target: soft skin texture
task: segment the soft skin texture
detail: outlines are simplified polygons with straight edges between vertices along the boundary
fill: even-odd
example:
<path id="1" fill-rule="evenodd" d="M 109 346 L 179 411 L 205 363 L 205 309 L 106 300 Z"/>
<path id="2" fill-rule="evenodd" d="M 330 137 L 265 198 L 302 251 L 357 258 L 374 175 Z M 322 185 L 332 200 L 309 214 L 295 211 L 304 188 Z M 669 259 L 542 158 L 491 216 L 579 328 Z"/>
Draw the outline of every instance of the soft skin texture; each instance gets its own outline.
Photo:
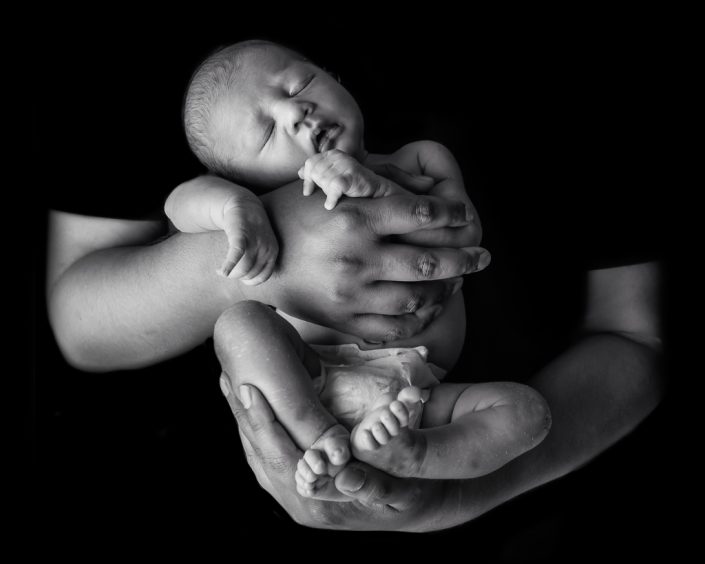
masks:
<path id="1" fill-rule="evenodd" d="M 334 147 L 360 158 L 364 157 L 363 138 L 363 119 L 359 108 L 353 97 L 330 75 L 310 62 L 293 56 L 291 52 L 272 45 L 250 48 L 237 72 L 236 85 L 215 105 L 211 127 L 215 153 L 231 163 L 244 181 L 255 186 L 276 186 L 292 180 L 305 160 L 317 152 L 313 138 L 317 128 L 336 126 L 336 137 L 330 148 Z"/>
<path id="2" fill-rule="evenodd" d="M 347 366 L 350 380 L 335 379 L 333 369 L 339 363 L 349 361 L 340 357 L 332 360 L 327 387 L 343 386 L 320 395 L 311 380 L 320 375 L 320 356 L 305 343 L 291 326 L 267 306 L 255 301 L 243 301 L 230 308 L 217 320 L 214 336 L 215 349 L 225 377 L 233 389 L 252 384 L 262 393 L 279 421 L 299 447 L 306 451 L 298 464 L 297 483 L 300 493 L 320 499 L 336 499 L 331 493 L 331 480 L 349 459 L 351 449 L 355 457 L 396 476 L 453 479 L 477 477 L 493 471 L 538 444 L 546 435 L 550 426 L 550 411 L 542 397 L 526 386 L 511 381 L 474 384 L 438 384 L 430 368 L 415 349 L 406 350 L 404 359 L 393 354 L 357 367 Z M 410 429 L 410 419 L 421 411 L 422 390 L 413 384 L 400 389 L 389 388 L 383 393 L 385 378 L 406 372 L 411 382 L 431 384 L 423 411 L 421 429 Z M 351 420 L 336 420 L 333 396 L 340 394 L 362 411 Z M 349 386 L 367 391 L 355 399 Z M 362 381 L 376 369 L 376 383 Z"/>
<path id="3" fill-rule="evenodd" d="M 243 299 L 255 299 L 305 319 L 371 340 L 383 341 L 407 338 L 425 328 L 440 311 L 433 309 L 450 295 L 455 281 L 447 280 L 476 270 L 482 249 L 431 248 L 392 244 L 385 236 L 465 223 L 465 206 L 429 196 L 400 195 L 379 200 L 351 199 L 331 213 L 324 209 L 321 193 L 307 198 L 302 195 L 302 182 L 298 181 L 261 197 L 280 241 L 284 241 L 274 275 L 266 283 L 251 287 L 215 274 L 227 250 L 227 240 L 222 232 L 191 234 L 180 233 L 155 241 L 166 229 L 162 222 L 105 219 L 52 211 L 50 219 L 47 273 L 47 295 L 50 321 L 58 343 L 67 361 L 85 371 L 103 371 L 143 367 L 182 354 L 211 336 L 216 319 L 227 307 Z M 409 307 L 423 302 L 422 308 Z"/>
<path id="4" fill-rule="evenodd" d="M 230 245 L 221 273 L 254 285 L 267 281 L 273 270 L 278 249 L 264 210 L 257 203 L 256 196 L 295 180 L 298 166 L 298 176 L 304 180 L 304 195 L 310 195 L 317 184 L 327 195 L 325 209 L 332 209 L 343 194 L 350 197 L 381 197 L 405 192 L 402 188 L 466 203 L 468 226 L 443 231 L 454 235 L 453 240 L 434 240 L 433 245 L 460 246 L 478 245 L 481 239 L 481 227 L 466 192 L 457 162 L 445 147 L 429 141 L 408 144 L 392 155 L 368 155 L 363 145 L 363 117 L 351 94 L 326 72 L 290 50 L 272 43 L 257 41 L 235 44 L 216 53 L 200 66 L 188 88 L 185 110 L 185 127 L 193 150 L 206 166 L 230 179 L 231 183 L 212 175 L 183 183 L 172 192 L 165 203 L 165 213 L 180 231 L 225 230 Z"/>
<path id="5" fill-rule="evenodd" d="M 500 504 L 529 490 L 577 469 L 633 430 L 659 404 L 663 388 L 663 376 L 660 371 L 659 266 L 653 262 L 588 272 L 587 306 L 583 328 L 586 334 L 526 383 L 542 394 L 552 408 L 553 430 L 539 446 L 490 475 L 470 480 L 423 480 L 394 478 L 362 463 L 351 463 L 334 478 L 337 488 L 350 497 L 351 503 L 337 503 L 303 498 L 296 493 L 293 475 L 301 453 L 275 419 L 263 396 L 253 386 L 249 387 L 246 405 L 229 389 L 226 397 L 237 420 L 249 462 L 259 482 L 284 508 L 296 522 L 310 527 L 363 530 L 429 531 L 451 527 L 471 520 Z"/>

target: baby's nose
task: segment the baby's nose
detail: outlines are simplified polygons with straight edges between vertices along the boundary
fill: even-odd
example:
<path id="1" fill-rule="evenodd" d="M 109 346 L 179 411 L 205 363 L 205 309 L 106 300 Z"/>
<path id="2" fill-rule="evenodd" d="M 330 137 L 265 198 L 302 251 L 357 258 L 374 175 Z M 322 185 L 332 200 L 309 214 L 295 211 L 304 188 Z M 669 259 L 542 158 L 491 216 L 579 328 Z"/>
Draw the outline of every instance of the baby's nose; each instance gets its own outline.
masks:
<path id="1" fill-rule="evenodd" d="M 311 127 L 311 121 L 310 116 L 314 113 L 315 107 L 311 102 L 298 102 L 292 101 L 291 103 L 287 104 L 284 110 L 286 113 L 285 120 L 292 133 L 297 133 L 302 126 L 304 125 Z"/>

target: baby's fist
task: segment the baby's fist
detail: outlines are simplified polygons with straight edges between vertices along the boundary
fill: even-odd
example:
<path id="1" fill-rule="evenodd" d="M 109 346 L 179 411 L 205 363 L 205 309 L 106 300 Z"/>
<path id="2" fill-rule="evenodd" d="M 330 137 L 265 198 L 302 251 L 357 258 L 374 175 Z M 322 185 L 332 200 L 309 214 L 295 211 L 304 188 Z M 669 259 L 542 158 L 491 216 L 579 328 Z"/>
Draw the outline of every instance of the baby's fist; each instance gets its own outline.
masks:
<path id="1" fill-rule="evenodd" d="M 343 194 L 352 197 L 380 197 L 388 195 L 394 190 L 390 182 L 371 171 L 350 155 L 337 149 L 333 149 L 314 155 L 308 159 L 298 172 L 299 177 L 303 180 L 303 193 L 307 196 L 314 192 L 316 185 L 320 187 L 327 196 L 324 206 L 329 210 L 333 209 Z"/>
<path id="2" fill-rule="evenodd" d="M 238 194 L 227 201 L 223 208 L 223 229 L 227 236 L 229 248 L 225 259 L 219 271 L 221 275 L 233 279 L 238 279 L 248 285 L 256 285 L 266 281 L 271 275 L 274 269 L 279 250 L 278 244 L 265 210 L 260 200 L 252 194 Z"/>

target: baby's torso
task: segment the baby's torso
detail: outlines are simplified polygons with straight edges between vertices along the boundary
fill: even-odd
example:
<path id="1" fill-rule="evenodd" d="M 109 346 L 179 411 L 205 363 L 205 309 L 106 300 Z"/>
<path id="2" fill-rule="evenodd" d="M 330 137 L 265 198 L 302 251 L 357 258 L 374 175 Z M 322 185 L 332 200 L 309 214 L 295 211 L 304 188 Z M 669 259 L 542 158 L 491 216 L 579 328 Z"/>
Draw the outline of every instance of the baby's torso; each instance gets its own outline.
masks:
<path id="1" fill-rule="evenodd" d="M 383 348 L 425 346 L 429 351 L 429 361 L 448 371 L 454 366 L 461 352 L 465 337 L 465 310 L 462 292 L 458 292 L 448 300 L 443 311 L 425 330 L 411 338 L 378 345 L 371 344 L 356 336 L 340 332 L 333 329 L 312 323 L 293 317 L 281 311 L 277 312 L 294 326 L 304 341 L 310 344 L 317 344 L 338 345 L 350 343 L 354 343 L 364 350 Z"/>

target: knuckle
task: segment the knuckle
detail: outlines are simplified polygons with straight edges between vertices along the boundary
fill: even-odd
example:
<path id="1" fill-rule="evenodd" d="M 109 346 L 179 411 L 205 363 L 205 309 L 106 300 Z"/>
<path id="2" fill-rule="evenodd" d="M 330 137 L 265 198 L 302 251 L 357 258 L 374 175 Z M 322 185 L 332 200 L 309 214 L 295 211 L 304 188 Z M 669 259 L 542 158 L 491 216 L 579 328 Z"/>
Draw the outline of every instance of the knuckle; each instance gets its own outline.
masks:
<path id="1" fill-rule="evenodd" d="M 336 272 L 342 275 L 349 275 L 362 271 L 366 263 L 358 254 L 351 252 L 343 252 L 336 255 L 333 259 L 333 267 Z"/>
<path id="2" fill-rule="evenodd" d="M 353 182 L 353 175 L 349 172 L 343 172 L 335 177 L 330 183 L 330 187 L 341 192 L 346 192 L 352 186 Z"/>
<path id="3" fill-rule="evenodd" d="M 345 289 L 341 285 L 335 284 L 328 290 L 327 295 L 328 299 L 333 303 L 338 304 L 344 304 L 348 302 L 350 298 L 350 293 Z"/>
<path id="4" fill-rule="evenodd" d="M 348 206 L 340 209 L 331 219 L 331 227 L 340 232 L 354 232 L 358 231 L 364 220 L 363 213 L 359 208 L 352 206 Z"/>
<path id="5" fill-rule="evenodd" d="M 435 256 L 430 253 L 422 253 L 417 259 L 415 266 L 415 273 L 418 279 L 424 280 L 433 277 L 436 273 L 438 269 L 438 262 Z"/>
<path id="6" fill-rule="evenodd" d="M 287 473 L 290 469 L 290 465 L 288 460 L 285 456 L 266 454 L 261 454 L 261 460 L 263 465 L 275 473 L 279 474 L 283 474 Z"/>
<path id="7" fill-rule="evenodd" d="M 400 312 L 405 313 L 413 313 L 422 307 L 424 303 L 424 298 L 419 294 L 415 293 L 404 297 L 401 302 L 400 306 Z"/>
<path id="8" fill-rule="evenodd" d="M 396 341 L 402 339 L 406 337 L 407 331 L 401 326 L 394 326 L 386 329 L 386 330 L 382 338 L 383 342 L 389 342 Z"/>

